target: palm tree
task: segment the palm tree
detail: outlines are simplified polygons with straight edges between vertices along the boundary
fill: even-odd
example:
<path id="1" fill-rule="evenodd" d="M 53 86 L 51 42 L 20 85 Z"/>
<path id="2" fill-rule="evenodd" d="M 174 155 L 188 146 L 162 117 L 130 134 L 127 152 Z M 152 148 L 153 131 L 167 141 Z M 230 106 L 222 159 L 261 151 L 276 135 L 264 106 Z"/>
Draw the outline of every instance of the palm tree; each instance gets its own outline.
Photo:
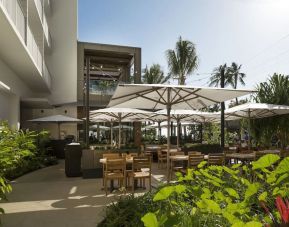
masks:
<path id="1" fill-rule="evenodd" d="M 246 74 L 241 72 L 241 66 L 243 65 L 238 65 L 237 63 L 233 62 L 232 63 L 230 67 L 228 67 L 228 73 L 230 78 L 230 82 L 231 86 L 235 89 L 237 89 L 238 83 L 239 82 L 244 86 L 245 84 L 244 79 L 246 76 Z M 236 103 L 238 106 L 238 100 L 236 97 Z"/>
<path id="2" fill-rule="evenodd" d="M 223 75 L 224 77 L 224 85 L 225 87 L 231 84 L 232 84 L 231 78 L 229 74 L 228 68 L 226 64 L 222 65 L 219 65 L 221 66 L 215 68 L 213 71 L 211 78 L 210 76 L 210 81 L 209 86 L 213 86 L 218 87 L 221 85 L 221 79 Z"/>
<path id="3" fill-rule="evenodd" d="M 265 103 L 283 105 L 289 105 L 289 76 L 275 73 L 265 82 L 260 83 L 256 88 L 257 92 L 254 100 L 258 103 Z M 253 121 L 252 128 L 256 137 L 257 141 L 265 143 L 267 142 L 268 145 L 270 145 L 272 135 L 278 135 L 281 142 L 281 146 L 283 146 L 289 142 L 289 115 L 283 115 L 279 116 L 261 119 L 256 119 Z"/>
<path id="4" fill-rule="evenodd" d="M 176 44 L 175 49 L 175 50 L 170 49 L 166 51 L 167 61 L 168 61 L 169 75 L 173 77 L 178 79 L 178 84 L 180 85 L 184 85 L 187 77 L 188 75 L 192 74 L 195 69 L 197 69 L 198 65 L 198 58 L 196 53 L 195 44 L 190 41 L 186 40 L 182 40 L 182 38 L 180 35 L 179 39 Z"/>
<path id="5" fill-rule="evenodd" d="M 170 76 L 164 76 L 164 72 L 161 70 L 161 66 L 158 64 L 153 64 L 149 69 L 147 65 L 146 67 L 143 71 L 142 80 L 143 83 L 150 84 L 163 84 L 167 82 L 170 78 Z"/>

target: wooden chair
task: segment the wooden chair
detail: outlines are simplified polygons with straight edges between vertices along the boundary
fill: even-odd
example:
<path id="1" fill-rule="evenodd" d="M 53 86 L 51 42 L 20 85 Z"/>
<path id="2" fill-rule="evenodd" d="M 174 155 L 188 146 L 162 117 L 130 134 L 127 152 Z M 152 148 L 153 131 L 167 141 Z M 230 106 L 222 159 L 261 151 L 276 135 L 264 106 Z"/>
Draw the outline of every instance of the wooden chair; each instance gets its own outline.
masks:
<path id="1" fill-rule="evenodd" d="M 196 151 L 188 151 L 188 155 L 201 155 L 203 153 Z"/>
<path id="2" fill-rule="evenodd" d="M 104 153 L 103 156 L 103 158 L 108 159 L 116 159 L 120 158 L 119 154 L 117 153 Z M 104 178 L 105 164 L 103 164 L 103 187 L 104 185 Z"/>
<path id="3" fill-rule="evenodd" d="M 162 152 L 160 148 L 158 151 L 158 167 L 159 169 L 161 165 L 161 168 L 165 168 L 163 167 L 165 162 L 166 164 L 167 162 L 167 154 Z"/>
<path id="4" fill-rule="evenodd" d="M 134 157 L 133 160 L 132 167 L 132 171 L 128 173 L 128 178 L 130 179 L 131 177 L 132 181 L 132 192 L 134 196 L 135 186 L 135 180 L 141 179 L 141 183 L 145 184 L 145 179 L 149 179 L 149 187 L 151 192 L 151 158 L 149 157 Z"/>
<path id="5" fill-rule="evenodd" d="M 203 160 L 204 162 L 204 155 L 202 154 L 190 154 L 188 158 L 188 168 L 194 168 L 198 166 Z"/>
<path id="6" fill-rule="evenodd" d="M 138 153 L 134 152 L 133 153 L 129 153 L 130 156 L 133 157 L 138 157 L 139 156 Z"/>
<path id="7" fill-rule="evenodd" d="M 105 169 L 104 174 L 104 186 L 106 194 L 107 196 L 107 181 L 110 180 L 108 181 L 118 180 L 119 184 L 120 182 L 119 187 L 123 186 L 123 183 L 125 178 L 126 160 L 123 158 L 113 159 L 109 159 L 109 157 L 106 161 Z"/>
<path id="8" fill-rule="evenodd" d="M 180 155 L 184 155 L 184 152 L 180 151 L 175 151 L 177 152 L 170 152 L 170 156 Z"/>
<path id="9" fill-rule="evenodd" d="M 226 156 L 222 153 L 211 153 L 209 154 L 208 155 L 208 165 L 224 165 L 225 157 Z"/>

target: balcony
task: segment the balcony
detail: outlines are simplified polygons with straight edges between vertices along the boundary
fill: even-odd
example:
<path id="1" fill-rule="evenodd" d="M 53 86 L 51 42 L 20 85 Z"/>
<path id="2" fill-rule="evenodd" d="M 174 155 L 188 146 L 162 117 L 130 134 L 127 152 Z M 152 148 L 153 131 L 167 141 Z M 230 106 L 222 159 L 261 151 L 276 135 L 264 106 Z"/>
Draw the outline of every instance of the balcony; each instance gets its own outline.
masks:
<path id="1" fill-rule="evenodd" d="M 51 78 L 44 61 L 34 36 L 30 28 L 27 24 L 26 18 L 17 0 L 0 0 L 0 25 L 1 29 L 0 44 L 0 56 L 12 70 L 18 74 L 29 86 L 37 91 L 50 91 L 51 83 Z"/>
<path id="2" fill-rule="evenodd" d="M 39 23 L 41 23 L 41 29 L 42 29 L 44 34 L 47 47 L 51 48 L 51 39 L 48 26 L 47 19 L 44 10 L 43 4 L 41 0 L 34 0 L 34 5 L 38 14 L 39 19 L 40 19 Z M 32 13 L 36 11 L 35 10 L 31 5 Z"/>

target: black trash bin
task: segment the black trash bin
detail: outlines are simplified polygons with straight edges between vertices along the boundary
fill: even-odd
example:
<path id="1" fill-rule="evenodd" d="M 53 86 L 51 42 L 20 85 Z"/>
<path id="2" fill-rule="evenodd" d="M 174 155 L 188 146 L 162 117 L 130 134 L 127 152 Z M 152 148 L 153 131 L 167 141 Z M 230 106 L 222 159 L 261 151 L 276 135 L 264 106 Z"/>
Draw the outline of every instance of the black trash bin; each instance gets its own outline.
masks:
<path id="1" fill-rule="evenodd" d="M 81 176 L 81 162 L 82 150 L 80 145 L 75 143 L 70 143 L 72 144 L 67 144 L 65 148 L 65 172 L 67 177 L 77 177 Z"/>

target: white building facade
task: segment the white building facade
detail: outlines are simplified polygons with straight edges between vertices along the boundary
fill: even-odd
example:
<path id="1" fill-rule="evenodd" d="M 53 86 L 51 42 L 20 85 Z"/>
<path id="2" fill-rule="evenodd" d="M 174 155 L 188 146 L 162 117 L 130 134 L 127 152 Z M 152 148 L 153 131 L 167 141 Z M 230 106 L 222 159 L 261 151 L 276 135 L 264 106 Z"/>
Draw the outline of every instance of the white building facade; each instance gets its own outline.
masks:
<path id="1" fill-rule="evenodd" d="M 24 128 L 28 119 L 56 114 L 66 114 L 73 117 L 77 116 L 76 106 L 70 105 L 77 102 L 77 0 L 0 0 L 0 120 L 7 120 L 12 127 L 19 127 L 20 123 Z M 68 126 L 69 129 L 75 134 L 76 127 Z"/>

